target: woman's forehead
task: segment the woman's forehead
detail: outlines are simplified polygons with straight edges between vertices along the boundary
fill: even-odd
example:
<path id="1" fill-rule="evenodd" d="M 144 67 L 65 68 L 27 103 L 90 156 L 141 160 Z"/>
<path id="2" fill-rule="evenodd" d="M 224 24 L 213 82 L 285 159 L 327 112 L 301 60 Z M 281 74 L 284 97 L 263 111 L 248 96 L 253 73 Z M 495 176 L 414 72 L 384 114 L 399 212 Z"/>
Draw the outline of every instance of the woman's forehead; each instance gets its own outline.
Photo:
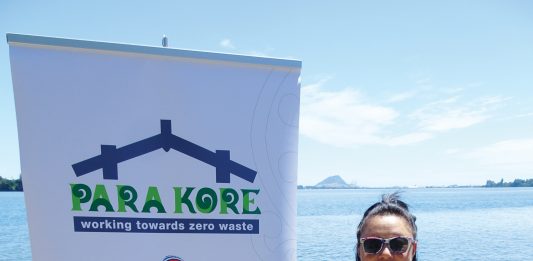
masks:
<path id="1" fill-rule="evenodd" d="M 366 220 L 362 229 L 361 237 L 376 237 L 387 238 L 399 236 L 413 237 L 412 229 L 406 219 L 400 216 L 394 215 L 377 215 L 370 217 Z"/>

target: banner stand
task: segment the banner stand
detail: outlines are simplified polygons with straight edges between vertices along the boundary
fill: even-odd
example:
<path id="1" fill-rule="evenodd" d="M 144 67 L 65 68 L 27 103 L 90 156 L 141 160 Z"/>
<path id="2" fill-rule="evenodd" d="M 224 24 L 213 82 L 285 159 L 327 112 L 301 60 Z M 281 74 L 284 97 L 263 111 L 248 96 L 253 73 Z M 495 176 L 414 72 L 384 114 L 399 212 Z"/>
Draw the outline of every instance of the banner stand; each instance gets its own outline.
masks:
<path id="1" fill-rule="evenodd" d="M 296 260 L 296 208 L 298 129 L 301 61 L 81 40 L 14 34 L 7 34 L 16 107 L 22 173 L 33 260 L 167 260 Z"/>

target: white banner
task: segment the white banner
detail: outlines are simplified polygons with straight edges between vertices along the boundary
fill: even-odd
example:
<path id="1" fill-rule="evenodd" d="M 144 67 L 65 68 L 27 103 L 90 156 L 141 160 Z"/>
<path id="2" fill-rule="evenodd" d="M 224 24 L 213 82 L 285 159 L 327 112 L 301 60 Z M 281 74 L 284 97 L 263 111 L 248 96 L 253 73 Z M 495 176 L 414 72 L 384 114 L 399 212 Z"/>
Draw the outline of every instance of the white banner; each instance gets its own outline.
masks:
<path id="1" fill-rule="evenodd" d="M 90 260 L 194 261 L 201 260 L 296 260 L 296 189 L 300 62 L 298 61 L 108 43 L 12 34 L 8 34 L 13 84 L 16 106 L 22 169 L 33 261 Z"/>

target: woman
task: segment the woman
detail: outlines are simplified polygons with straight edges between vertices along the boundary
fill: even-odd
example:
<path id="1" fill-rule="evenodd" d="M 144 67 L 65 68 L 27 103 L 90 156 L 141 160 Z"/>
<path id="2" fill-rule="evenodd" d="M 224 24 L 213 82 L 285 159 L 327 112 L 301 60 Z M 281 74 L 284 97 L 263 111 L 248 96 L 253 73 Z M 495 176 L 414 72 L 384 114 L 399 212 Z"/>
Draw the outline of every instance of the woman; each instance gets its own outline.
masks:
<path id="1" fill-rule="evenodd" d="M 417 246 L 416 235 L 417 237 L 416 217 L 410 213 L 407 204 L 400 200 L 398 192 L 388 195 L 383 195 L 381 201 L 374 204 L 366 210 L 358 226 L 357 234 L 356 261 L 390 260 L 401 261 L 417 261 L 416 252 Z"/>

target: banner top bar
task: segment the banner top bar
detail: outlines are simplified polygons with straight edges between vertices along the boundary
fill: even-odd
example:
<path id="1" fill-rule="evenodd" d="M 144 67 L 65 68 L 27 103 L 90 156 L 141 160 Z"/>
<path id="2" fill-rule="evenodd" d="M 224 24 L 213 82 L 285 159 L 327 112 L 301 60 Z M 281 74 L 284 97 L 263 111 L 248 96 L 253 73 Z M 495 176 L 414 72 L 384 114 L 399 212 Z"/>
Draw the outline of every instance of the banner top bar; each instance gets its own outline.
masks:
<path id="1" fill-rule="evenodd" d="M 215 60 L 229 62 L 243 63 L 264 65 L 271 66 L 301 68 L 303 62 L 296 60 L 251 56 L 201 51 L 176 49 L 165 47 L 142 46 L 129 44 L 104 42 L 84 40 L 50 37 L 30 35 L 7 33 L 6 36 L 8 44 L 18 43 L 51 46 L 65 47 L 87 49 L 133 53 L 152 55 L 198 59 Z"/>

